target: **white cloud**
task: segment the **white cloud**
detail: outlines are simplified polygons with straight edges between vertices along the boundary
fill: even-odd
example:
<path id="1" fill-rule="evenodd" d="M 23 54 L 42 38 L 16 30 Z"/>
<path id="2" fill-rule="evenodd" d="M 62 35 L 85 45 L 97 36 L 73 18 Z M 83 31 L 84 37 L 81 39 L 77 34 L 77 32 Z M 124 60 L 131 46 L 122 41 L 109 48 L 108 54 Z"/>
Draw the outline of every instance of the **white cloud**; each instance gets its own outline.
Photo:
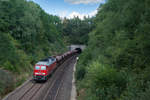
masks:
<path id="1" fill-rule="evenodd" d="M 70 19 L 78 16 L 80 19 L 83 19 L 85 15 L 83 14 L 77 13 L 79 12 L 72 12 L 68 17 L 69 19 L 70 17 Z"/>
<path id="2" fill-rule="evenodd" d="M 77 12 L 73 12 L 68 15 L 67 18 L 72 19 L 70 18 L 78 17 L 83 20 L 85 15 L 87 18 L 88 16 L 91 17 L 96 15 L 97 14 L 97 10 L 95 10 L 87 14 L 85 14 Z"/>
<path id="3" fill-rule="evenodd" d="M 86 4 L 97 3 L 101 3 L 105 1 L 106 0 L 63 0 L 66 2 L 73 4 Z"/>
<path id="4" fill-rule="evenodd" d="M 93 12 L 89 13 L 90 18 L 91 17 L 96 15 L 98 11 L 99 10 L 94 10 Z"/>

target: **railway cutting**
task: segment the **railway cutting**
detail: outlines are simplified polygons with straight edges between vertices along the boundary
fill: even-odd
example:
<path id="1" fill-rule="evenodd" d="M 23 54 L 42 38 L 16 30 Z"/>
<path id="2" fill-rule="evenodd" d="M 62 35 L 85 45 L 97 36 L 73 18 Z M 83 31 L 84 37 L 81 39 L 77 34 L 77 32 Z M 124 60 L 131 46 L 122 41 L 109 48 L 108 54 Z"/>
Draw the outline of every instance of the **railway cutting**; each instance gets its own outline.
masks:
<path id="1" fill-rule="evenodd" d="M 56 64 L 56 69 L 48 76 L 47 81 L 38 81 L 31 78 L 27 81 L 21 86 L 6 96 L 3 100 L 70 100 L 72 87 L 73 71 L 74 64 L 76 63 L 76 58 L 78 54 L 76 53 L 72 54 L 70 53 L 69 52 L 67 56 L 67 54 L 63 57 L 61 58 L 63 59 L 60 64 Z"/>

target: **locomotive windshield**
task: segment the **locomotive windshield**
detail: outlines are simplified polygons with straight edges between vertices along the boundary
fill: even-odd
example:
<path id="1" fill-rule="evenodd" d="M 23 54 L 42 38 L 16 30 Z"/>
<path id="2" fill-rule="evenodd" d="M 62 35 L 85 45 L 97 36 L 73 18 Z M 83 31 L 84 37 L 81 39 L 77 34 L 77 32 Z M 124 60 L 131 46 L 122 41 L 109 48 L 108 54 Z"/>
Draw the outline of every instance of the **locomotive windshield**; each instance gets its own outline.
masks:
<path id="1" fill-rule="evenodd" d="M 38 66 L 36 66 L 35 69 L 38 70 L 41 68 Z"/>
<path id="2" fill-rule="evenodd" d="M 41 66 L 41 70 L 46 70 L 46 66 Z"/>

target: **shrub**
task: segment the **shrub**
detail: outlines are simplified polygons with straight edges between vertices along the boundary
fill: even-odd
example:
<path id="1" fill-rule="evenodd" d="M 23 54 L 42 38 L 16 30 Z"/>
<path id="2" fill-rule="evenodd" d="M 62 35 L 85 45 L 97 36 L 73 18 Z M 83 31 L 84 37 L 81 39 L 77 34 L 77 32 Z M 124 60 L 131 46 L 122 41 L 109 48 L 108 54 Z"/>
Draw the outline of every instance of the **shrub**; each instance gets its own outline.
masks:
<path id="1" fill-rule="evenodd" d="M 115 69 L 115 68 L 107 66 L 102 64 L 97 61 L 94 61 L 93 63 L 88 66 L 90 67 L 87 67 L 87 73 L 84 80 L 82 82 L 81 80 L 82 86 L 82 88 L 86 88 L 88 90 L 86 91 L 91 91 L 88 97 L 94 96 L 92 97 L 97 99 L 94 100 L 112 100 L 117 98 L 120 97 L 121 94 L 124 90 L 126 86 L 127 81 L 127 77 L 126 77 L 127 75 L 123 72 L 125 71 L 120 72 Z"/>

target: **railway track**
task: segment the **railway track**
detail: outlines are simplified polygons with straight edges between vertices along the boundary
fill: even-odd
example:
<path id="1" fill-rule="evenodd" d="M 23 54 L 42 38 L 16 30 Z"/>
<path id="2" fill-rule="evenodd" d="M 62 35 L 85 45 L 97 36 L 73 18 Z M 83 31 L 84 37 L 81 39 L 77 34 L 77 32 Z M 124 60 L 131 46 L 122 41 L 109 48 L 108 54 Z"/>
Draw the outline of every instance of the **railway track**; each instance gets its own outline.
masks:
<path id="1" fill-rule="evenodd" d="M 73 73 L 73 69 L 76 62 L 76 61 L 77 60 L 73 59 L 67 69 L 66 71 L 65 69 L 65 74 L 63 75 L 62 80 L 59 86 L 60 87 L 56 87 L 57 89 L 57 94 L 56 92 L 54 100 L 70 100 L 71 97 L 72 85 L 73 74 L 69 74 L 72 73 Z"/>
<path id="2" fill-rule="evenodd" d="M 57 97 L 59 97 L 60 93 L 59 93 L 62 88 L 64 84 L 63 84 L 68 74 L 65 74 L 70 70 L 65 70 L 65 72 L 63 73 L 65 73 L 62 78 L 62 82 L 61 80 L 60 84 L 58 88 L 56 86 L 57 90 L 57 94 L 56 92 L 55 97 L 53 100 L 61 100 Z M 75 62 L 74 61 L 76 60 L 71 60 L 70 65 L 67 67 L 69 67 L 73 66 Z M 63 98 L 62 100 L 64 100 Z M 65 100 L 66 100 L 66 99 L 65 98 Z"/>
<path id="3" fill-rule="evenodd" d="M 3 99 L 4 100 L 56 100 L 57 97 L 59 93 L 60 88 L 64 80 L 64 75 L 66 70 L 72 62 L 72 60 L 76 57 L 74 56 L 68 59 L 58 67 L 58 69 L 52 74 L 47 82 L 43 83 L 35 83 L 31 82 L 31 79 L 24 84 L 24 85 L 20 87 Z"/>
<path id="4" fill-rule="evenodd" d="M 33 85 L 33 87 L 30 87 L 32 88 L 28 90 L 23 96 L 18 99 L 21 100 L 32 100 L 32 99 L 40 89 L 43 85 L 41 84 L 37 84 Z"/>
<path id="5" fill-rule="evenodd" d="M 31 100 L 32 98 L 36 93 L 43 85 L 38 83 L 37 85 L 37 83 L 33 83 L 30 81 L 27 82 L 27 83 L 20 88 L 15 91 L 9 95 L 5 98 L 2 100 Z"/>
<path id="6" fill-rule="evenodd" d="M 68 66 L 65 64 L 64 64 L 62 69 L 60 73 L 59 72 L 59 76 L 57 73 L 57 77 L 47 92 L 43 99 L 44 100 L 55 100 L 58 94 L 60 87 L 61 83 L 63 82 L 63 78 L 64 74 L 66 71 L 65 70 L 70 66 Z M 71 61 L 73 59 L 69 60 Z M 68 62 L 70 63 L 72 62 Z M 67 66 L 67 67 L 66 68 L 66 66 Z"/>

